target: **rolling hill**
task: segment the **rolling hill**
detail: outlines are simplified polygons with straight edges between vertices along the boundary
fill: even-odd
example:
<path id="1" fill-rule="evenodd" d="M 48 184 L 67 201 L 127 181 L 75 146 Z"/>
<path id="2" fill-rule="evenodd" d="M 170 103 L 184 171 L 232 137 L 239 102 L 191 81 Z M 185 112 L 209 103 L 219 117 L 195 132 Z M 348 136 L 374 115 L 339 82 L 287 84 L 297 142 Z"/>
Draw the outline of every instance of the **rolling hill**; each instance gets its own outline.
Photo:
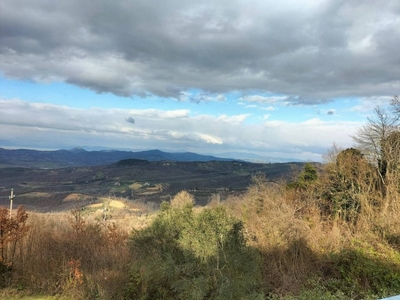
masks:
<path id="1" fill-rule="evenodd" d="M 11 166 L 18 167 L 56 168 L 78 166 L 95 166 L 111 164 L 126 159 L 137 159 L 146 160 L 151 162 L 158 161 L 168 161 L 189 162 L 198 161 L 202 162 L 211 161 L 232 161 L 232 159 L 227 159 L 211 156 L 201 155 L 189 152 L 175 153 L 170 153 L 157 150 L 152 150 L 136 152 L 112 150 L 94 151 L 87 151 L 82 148 L 76 148 L 69 150 L 41 151 L 36 150 L 22 149 L 12 150 L 0 148 L 0 167 L 9 167 Z"/>

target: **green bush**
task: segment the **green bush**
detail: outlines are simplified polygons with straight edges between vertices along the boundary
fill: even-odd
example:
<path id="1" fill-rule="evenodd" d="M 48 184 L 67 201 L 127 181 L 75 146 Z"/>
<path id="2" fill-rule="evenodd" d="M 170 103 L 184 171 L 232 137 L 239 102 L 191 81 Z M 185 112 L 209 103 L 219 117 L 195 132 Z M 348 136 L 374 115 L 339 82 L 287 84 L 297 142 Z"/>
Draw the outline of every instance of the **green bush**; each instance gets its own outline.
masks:
<path id="1" fill-rule="evenodd" d="M 364 243 L 362 244 L 356 243 L 350 247 L 345 248 L 338 253 L 331 255 L 332 265 L 337 275 L 337 280 L 329 280 L 325 286 L 332 291 L 341 291 L 353 299 L 381 298 L 391 294 L 398 294 L 400 291 L 400 260 L 397 253 L 390 253 L 390 250 L 382 248 L 376 249 Z"/>
<path id="2" fill-rule="evenodd" d="M 246 246 L 242 231 L 242 224 L 228 215 L 222 206 L 205 209 L 198 213 L 194 213 L 191 203 L 185 206 L 173 207 L 164 204 L 163 209 L 149 228 L 133 232 L 131 239 L 131 251 L 133 259 L 132 277 L 127 297 L 138 299 L 262 299 L 263 295 L 261 288 L 261 266 L 258 253 L 254 250 Z"/>

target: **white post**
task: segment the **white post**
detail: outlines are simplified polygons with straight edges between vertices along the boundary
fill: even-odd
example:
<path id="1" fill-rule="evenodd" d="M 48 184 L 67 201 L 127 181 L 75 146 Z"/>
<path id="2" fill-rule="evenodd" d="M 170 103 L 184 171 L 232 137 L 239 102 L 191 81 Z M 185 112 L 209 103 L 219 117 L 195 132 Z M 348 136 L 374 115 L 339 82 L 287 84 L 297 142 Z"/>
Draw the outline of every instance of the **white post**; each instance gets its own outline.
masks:
<path id="1" fill-rule="evenodd" d="M 11 190 L 11 195 L 9 196 L 10 202 L 10 220 L 12 217 L 12 212 L 13 200 L 15 196 L 13 192 L 13 187 Z"/>

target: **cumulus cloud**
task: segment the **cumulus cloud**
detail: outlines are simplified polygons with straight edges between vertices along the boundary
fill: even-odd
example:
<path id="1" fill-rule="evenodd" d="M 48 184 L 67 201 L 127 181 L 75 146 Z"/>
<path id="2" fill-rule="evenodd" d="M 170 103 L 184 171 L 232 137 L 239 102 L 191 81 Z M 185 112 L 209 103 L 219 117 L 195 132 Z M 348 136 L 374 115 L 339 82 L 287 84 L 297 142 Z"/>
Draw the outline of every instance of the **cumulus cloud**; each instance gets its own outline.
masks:
<path id="1" fill-rule="evenodd" d="M 371 97 L 363 97 L 357 100 L 358 104 L 357 104 L 350 108 L 350 111 L 354 112 L 358 112 L 365 113 L 373 111 L 373 110 L 376 106 L 385 107 L 389 106 L 390 103 L 393 97 L 394 96 L 380 96 L 378 97 L 375 96 Z"/>
<path id="2" fill-rule="evenodd" d="M 329 101 L 335 97 L 360 96 L 366 97 L 398 94 L 400 87 L 400 20 L 399 16 L 400 2 L 396 0 L 387 0 L 383 6 L 379 1 L 350 1 L 322 0 L 318 1 L 222 0 L 207 2 L 196 0 L 166 0 L 155 4 L 149 1 L 101 0 L 97 1 L 83 0 L 56 1 L 50 0 L 14 0 L 2 2 L 0 15 L 0 72 L 10 78 L 24 79 L 42 82 L 63 81 L 102 93 L 109 92 L 123 96 L 139 95 L 143 97 L 154 95 L 179 99 L 185 91 L 196 89 L 205 92 L 189 99 L 196 102 L 208 101 L 210 93 L 218 102 L 224 99 L 221 95 L 231 91 L 241 91 L 245 94 L 255 90 L 287 96 L 287 101 L 295 103 L 317 103 Z M 274 99 L 247 98 L 247 101 L 270 103 Z"/>
<path id="3" fill-rule="evenodd" d="M 119 149 L 138 149 L 161 148 L 165 150 L 185 149 L 189 151 L 218 154 L 228 151 L 249 152 L 265 156 L 271 156 L 295 158 L 307 160 L 314 159 L 320 160 L 323 154 L 329 146 L 338 141 L 345 146 L 350 146 L 352 142 L 350 136 L 361 124 L 354 122 L 326 122 L 316 118 L 300 123 L 269 120 L 269 116 L 264 114 L 264 124 L 248 124 L 244 122 L 250 115 L 246 114 L 213 116 L 209 115 L 193 115 L 187 110 L 169 110 L 147 109 L 142 110 L 122 109 L 103 109 L 99 108 L 79 109 L 49 104 L 31 103 L 18 100 L 0 100 L 0 111 L 8 111 L 0 119 L 0 124 L 2 131 L 0 142 L 5 141 L 13 142 L 14 147 L 43 148 L 69 148 L 79 145 L 90 147 L 105 147 L 114 148 L 117 144 Z M 123 120 L 122 115 L 129 116 Z M 134 120 L 136 126 L 131 126 Z"/>

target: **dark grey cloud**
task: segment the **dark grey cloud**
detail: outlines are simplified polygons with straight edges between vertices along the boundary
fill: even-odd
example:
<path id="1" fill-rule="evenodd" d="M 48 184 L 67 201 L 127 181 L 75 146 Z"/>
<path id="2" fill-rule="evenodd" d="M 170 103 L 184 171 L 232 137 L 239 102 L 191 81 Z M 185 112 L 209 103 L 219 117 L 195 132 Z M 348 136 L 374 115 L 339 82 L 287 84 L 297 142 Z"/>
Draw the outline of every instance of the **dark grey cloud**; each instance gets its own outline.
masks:
<path id="1" fill-rule="evenodd" d="M 135 124 L 135 119 L 131 117 L 129 117 L 125 119 L 126 121 L 126 122 L 130 123 Z"/>
<path id="2" fill-rule="evenodd" d="M 316 1 L 230 1 L 224 0 L 209 2 L 193 0 L 169 0 L 156 2 L 141 0 L 101 0 L 97 1 L 81 0 L 56 1 L 48 0 L 15 0 L 3 2 L 0 12 L 0 70 L 6 77 L 46 82 L 62 81 L 88 88 L 100 93 L 109 92 L 124 96 L 155 94 L 159 96 L 179 98 L 182 92 L 193 89 L 204 91 L 205 95 L 216 94 L 239 90 L 245 94 L 255 90 L 286 95 L 291 102 L 308 104 L 328 101 L 335 97 L 358 96 L 381 96 L 398 94 L 400 86 L 400 2 L 396 0 L 387 0 L 384 5 L 377 1 L 348 1 L 338 0 Z M 205 99 L 196 98 L 191 100 L 200 102 Z"/>

